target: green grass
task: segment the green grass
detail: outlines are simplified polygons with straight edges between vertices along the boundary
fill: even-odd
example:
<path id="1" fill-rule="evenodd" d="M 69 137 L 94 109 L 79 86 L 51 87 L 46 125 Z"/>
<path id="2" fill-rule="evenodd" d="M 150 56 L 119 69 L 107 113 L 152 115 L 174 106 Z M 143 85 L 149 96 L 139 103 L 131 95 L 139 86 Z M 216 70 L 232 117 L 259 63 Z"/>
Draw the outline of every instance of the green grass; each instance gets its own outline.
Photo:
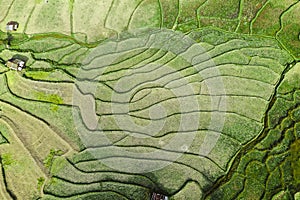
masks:
<path id="1" fill-rule="evenodd" d="M 13 159 L 13 155 L 8 153 L 4 154 L 1 155 L 2 161 L 3 166 L 6 168 L 15 163 L 15 160 Z"/>
<path id="2" fill-rule="evenodd" d="M 55 49 L 59 49 L 72 44 L 70 41 L 56 38 L 50 37 L 45 37 L 47 38 L 35 39 L 31 39 L 28 41 L 21 43 L 18 47 L 19 49 L 24 50 L 30 50 L 34 52 L 43 52 Z"/>
<path id="3" fill-rule="evenodd" d="M 40 177 L 39 179 L 38 177 L 37 183 L 38 181 L 37 185 L 37 189 L 40 190 L 41 190 L 43 185 L 44 185 L 45 181 L 45 178 L 44 177 Z"/>
<path id="4" fill-rule="evenodd" d="M 96 192 L 100 189 L 103 191 L 114 191 L 118 193 L 124 189 L 124 187 L 126 187 L 128 192 L 128 195 L 124 195 L 125 197 L 130 198 L 140 199 L 144 199 L 145 196 L 148 196 L 149 192 L 147 189 L 141 188 L 143 187 L 133 185 L 109 182 L 97 183 L 88 184 L 84 185 L 79 185 L 65 182 L 59 179 L 55 178 L 54 177 L 53 182 L 49 183 L 51 184 L 46 185 L 45 190 L 46 190 L 48 194 L 52 194 L 55 195 L 59 194 L 66 197 L 71 196 L 75 194 L 82 194 L 88 192 Z"/>
<path id="5" fill-rule="evenodd" d="M 59 82 L 65 82 L 67 81 L 70 82 L 74 80 L 69 76 L 60 70 L 52 70 L 48 72 L 49 71 L 40 71 L 42 70 L 36 71 L 32 71 L 26 70 L 24 75 L 28 78 L 34 80 L 46 81 Z M 34 66 L 29 67 L 32 69 L 33 67 Z"/>
<path id="6" fill-rule="evenodd" d="M 170 198 L 171 199 L 195 199 L 200 198 L 198 197 L 202 195 L 202 193 L 200 189 L 198 184 L 194 182 L 190 182 L 186 184 L 180 191 Z M 191 192 L 192 191 L 194 192 Z"/>
<path id="7" fill-rule="evenodd" d="M 209 52 L 215 64 L 220 71 L 225 91 L 217 90 L 216 95 L 231 95 L 226 98 L 226 109 L 222 107 L 221 111 L 226 113 L 224 128 L 215 147 L 207 157 L 213 161 L 197 159 L 192 155 L 185 155 L 167 168 L 151 173 L 151 177 L 155 177 L 155 183 L 161 187 L 166 194 L 171 194 L 179 189 L 183 182 L 188 181 L 191 174 L 204 185 L 200 188 L 205 191 L 210 185 L 203 176 L 191 169 L 197 169 L 213 180 L 217 180 L 228 169 L 235 154 L 246 144 L 260 134 L 263 129 L 264 115 L 271 97 L 284 67 L 291 59 L 288 54 L 280 49 L 275 40 L 262 38 L 258 41 L 253 37 L 227 33 L 209 29 L 204 29 L 197 33 L 203 44 L 211 44 L 217 46 Z M 127 77 L 126 87 L 135 89 L 137 93 L 132 97 L 134 102 L 129 106 L 131 118 L 136 124 L 144 126 L 149 124 L 149 108 L 159 102 L 165 109 L 167 116 L 164 127 L 155 135 L 159 138 L 139 139 L 130 136 L 114 144 L 126 151 L 126 158 L 124 153 L 120 155 L 109 147 L 104 147 L 80 153 L 71 159 L 73 163 L 82 162 L 77 166 L 91 173 L 98 169 L 104 170 L 102 165 L 97 167 L 96 161 L 91 161 L 96 158 L 116 163 L 115 154 L 122 157 L 117 160 L 132 168 L 133 158 L 140 159 L 131 153 L 152 152 L 154 148 L 162 148 L 161 142 L 169 143 L 169 132 L 177 132 L 180 119 L 180 110 L 176 100 L 168 99 L 174 97 L 171 89 L 159 88 L 153 89 L 156 80 L 166 78 L 165 83 L 171 82 L 176 85 L 176 73 L 167 74 L 162 70 L 166 65 L 178 72 L 190 82 L 195 83 L 203 81 L 199 87 L 200 93 L 198 100 L 205 112 L 199 111 L 200 117 L 200 128 L 204 130 L 195 132 L 198 143 L 203 142 L 204 136 L 214 133 L 204 129 L 208 129 L 211 115 L 210 99 L 202 96 L 210 94 L 203 79 L 209 78 L 214 68 L 209 69 L 202 63 L 197 64 L 195 68 L 191 67 L 186 60 L 178 58 L 173 54 L 169 53 L 160 58 L 164 52 L 159 53 L 155 50 L 134 50 L 121 54 L 98 79 L 112 87 L 122 78 Z M 120 128 L 111 112 L 111 98 L 114 91 L 103 84 L 98 84 L 96 95 L 101 100 L 97 100 L 97 112 L 101 118 L 99 124 L 104 132 L 113 142 L 125 136 Z M 74 178 L 71 172 L 67 166 L 63 166 L 55 171 L 63 180 L 56 179 L 49 186 L 47 190 L 54 194 L 70 195 L 70 190 L 78 187 L 78 182 L 91 183 L 85 175 L 78 174 L 78 178 Z M 259 171 L 266 170 L 266 166 L 262 164 L 261 168 L 257 169 L 251 164 L 253 158 L 259 158 L 263 162 L 264 153 L 255 152 L 247 160 L 243 160 L 245 166 L 238 169 L 242 172 L 249 173 L 251 177 Z M 94 69 L 98 66 L 94 64 L 105 59 L 100 48 L 90 53 L 95 56 L 99 55 L 97 62 L 88 58 L 83 70 Z M 254 196 L 258 197 L 263 194 L 256 185 L 263 186 L 265 178 L 256 182 L 251 179 L 247 181 L 247 191 L 256 190 Z M 135 44 L 131 40 L 126 40 L 118 46 L 120 50 L 134 48 Z M 100 139 L 98 141 L 92 140 L 86 146 L 98 146 L 107 145 L 104 140 Z M 140 167 L 152 165 L 158 161 L 145 160 L 139 161 Z M 193 143 L 190 150 L 192 154 L 197 154 L 199 150 L 199 144 Z M 113 176 L 120 181 L 127 183 L 123 178 L 109 173 L 105 178 L 110 180 Z M 86 193 L 94 189 L 97 185 L 93 183 L 90 187 L 82 188 L 82 192 Z M 179 170 L 184 168 L 185 174 L 172 175 L 171 172 Z M 147 73 L 147 76 L 136 76 L 135 71 Z M 144 67 L 141 63 L 154 63 L 155 65 Z M 136 130 L 129 126 L 125 128 L 130 131 Z M 63 181 L 64 179 L 72 180 L 72 184 Z M 220 36 L 218 41 L 213 40 L 216 36 Z M 240 197 L 250 195 L 247 193 L 243 193 Z M 201 71 L 199 77 L 196 69 Z M 154 66 L 164 64 L 159 68 Z M 131 71 L 125 76 L 129 68 Z M 146 97 L 147 91 L 151 92 Z M 153 60 L 152 56 L 158 58 Z M 138 85 L 145 82 L 145 85 Z M 287 122 L 285 126 L 290 126 Z"/>
<path id="8" fill-rule="evenodd" d="M 56 104 L 63 104 L 63 100 L 59 95 L 53 94 L 46 94 L 41 92 L 37 92 L 35 95 L 38 100 L 41 100 L 50 102 Z"/>
<path id="9" fill-rule="evenodd" d="M 51 169 L 52 163 L 53 165 L 53 160 L 55 156 L 59 156 L 63 154 L 64 153 L 60 150 L 51 149 L 50 152 L 44 160 L 43 162 L 46 168 Z"/>
<path id="10" fill-rule="evenodd" d="M 63 57 L 68 55 L 75 51 L 80 49 L 81 48 L 80 45 L 76 44 L 72 44 L 74 45 L 66 46 L 65 48 L 61 48 L 57 50 L 39 53 L 35 53 L 34 55 L 36 59 L 45 60 L 50 60 L 55 62 L 59 62 Z"/>

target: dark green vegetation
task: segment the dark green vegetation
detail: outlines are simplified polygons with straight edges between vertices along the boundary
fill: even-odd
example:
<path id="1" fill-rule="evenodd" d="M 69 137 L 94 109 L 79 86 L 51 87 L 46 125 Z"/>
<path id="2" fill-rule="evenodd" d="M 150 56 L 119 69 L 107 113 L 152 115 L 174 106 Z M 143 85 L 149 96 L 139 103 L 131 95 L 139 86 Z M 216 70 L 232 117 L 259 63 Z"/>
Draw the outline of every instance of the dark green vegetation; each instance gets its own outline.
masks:
<path id="1" fill-rule="evenodd" d="M 276 91 L 276 95 L 267 114 L 265 128 L 261 136 L 254 142 L 249 144 L 239 155 L 227 176 L 220 180 L 216 187 L 212 189 L 208 195 L 208 199 L 270 199 L 277 194 L 281 194 L 274 199 L 293 199 L 294 194 L 299 191 L 300 185 L 300 176 L 299 163 L 300 154 L 299 125 L 300 121 L 299 114 L 300 97 L 299 84 L 295 84 L 298 80 L 295 75 L 300 73 L 300 65 L 298 64 L 288 72 Z"/>
<path id="2" fill-rule="evenodd" d="M 0 117 L 0 145 L 1 164 L 0 199 L 148 199 L 152 190 L 167 195 L 172 199 L 226 199 L 295 199 L 300 189 L 299 135 L 300 131 L 300 67 L 297 63 L 300 59 L 300 2 L 296 0 L 232 0 L 228 1 L 214 0 L 111 0 L 101 1 L 93 0 L 51 1 L 47 4 L 39 0 L 0 0 Z M 105 43 L 106 38 L 121 37 L 117 50 L 112 50 L 119 58 L 108 66 L 102 76 L 96 77 L 98 81 L 95 106 L 101 132 L 91 135 L 88 142 L 79 137 L 77 128 L 85 121 L 74 121 L 72 108 L 83 109 L 72 100 L 76 80 L 80 79 L 81 75 L 99 68 L 92 61 L 105 56 L 95 47 L 103 45 L 106 53 L 117 43 Z M 186 49 L 178 56 L 173 52 L 157 49 L 138 48 L 130 39 L 131 35 L 127 32 L 139 28 L 153 29 L 164 28 L 180 31 L 195 41 L 209 53 L 215 66 L 209 64 L 193 46 Z M 129 112 L 117 114 L 132 118 L 137 125 L 145 126 L 152 122 L 150 108 L 160 103 L 166 110 L 166 116 L 154 116 L 156 122 L 166 121 L 162 129 L 152 134 L 146 130 L 138 131 L 130 127 L 120 128 L 113 118 L 111 107 L 122 103 L 112 100 L 115 83 L 124 77 L 131 78 L 127 85 L 132 84 L 135 92 L 129 105 Z M 178 74 L 190 83 L 195 93 L 184 95 L 178 99 L 196 96 L 200 106 L 199 110 L 184 110 L 187 114 L 196 113 L 201 116 L 199 127 L 188 132 L 179 132 L 183 139 L 188 134 L 196 135 L 191 144 L 185 149 L 166 146 L 178 130 L 180 107 L 172 91 L 180 84 Z M 215 80 L 215 69 L 223 80 L 224 91 L 218 89 L 214 95 L 221 102 L 226 100 L 226 106 L 211 107 L 210 91 L 206 87 L 206 80 Z M 10 71 L 4 66 L 5 61 L 16 54 L 27 56 L 27 69 L 21 72 Z M 138 164 L 140 168 L 167 163 L 166 167 L 155 171 L 139 173 L 135 170 L 123 171 L 105 165 L 105 161 L 134 168 L 134 164 Z M 212 151 L 204 157 L 199 150 L 206 136 L 221 135 Z M 17 20 L 21 27 L 9 37 L 5 30 L 5 23 L 10 20 Z M 224 126 L 222 130 L 210 125 L 211 118 L 215 116 L 217 124 L 220 117 L 225 116 Z M 159 150 L 170 157 L 148 157 L 139 154 Z M 156 65 L 166 65 L 178 73 L 161 70 Z M 161 87 L 150 83 L 158 80 L 167 87 Z M 194 58 L 199 59 L 194 68 L 190 66 Z M 133 76 L 136 69 L 145 76 Z M 84 81 L 90 82 L 95 81 L 90 77 L 83 77 Z M 147 138 L 136 137 L 132 133 L 144 136 L 152 136 Z M 114 147 L 119 147 L 123 152 L 115 152 Z M 192 60 L 183 59 L 184 54 Z M 9 39 L 11 46 L 6 48 Z M 83 91 L 78 92 L 84 98 Z M 171 158 L 179 155 L 175 161 Z"/>

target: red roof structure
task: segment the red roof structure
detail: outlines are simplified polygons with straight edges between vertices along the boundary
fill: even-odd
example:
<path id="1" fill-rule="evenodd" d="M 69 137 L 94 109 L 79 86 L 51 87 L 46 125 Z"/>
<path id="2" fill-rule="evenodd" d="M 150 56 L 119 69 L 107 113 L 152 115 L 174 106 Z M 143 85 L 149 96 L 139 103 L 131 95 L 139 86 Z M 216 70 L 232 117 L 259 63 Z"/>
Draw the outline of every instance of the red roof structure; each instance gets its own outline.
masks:
<path id="1" fill-rule="evenodd" d="M 168 197 L 164 195 L 153 192 L 151 198 L 151 200 L 168 200 Z"/>

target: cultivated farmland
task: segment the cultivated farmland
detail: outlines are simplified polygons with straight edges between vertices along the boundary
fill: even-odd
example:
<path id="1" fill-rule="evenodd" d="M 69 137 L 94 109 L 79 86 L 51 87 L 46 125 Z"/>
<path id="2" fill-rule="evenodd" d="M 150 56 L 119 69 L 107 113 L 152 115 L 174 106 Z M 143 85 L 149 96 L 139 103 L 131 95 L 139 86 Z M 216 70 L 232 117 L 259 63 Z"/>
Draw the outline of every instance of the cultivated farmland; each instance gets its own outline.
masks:
<path id="1" fill-rule="evenodd" d="M 235 0 L 231 1 L 207 0 L 178 1 L 162 0 L 85 0 L 55 0 L 0 0 L 0 199 L 54 199 L 129 199 L 136 200 L 149 199 L 153 193 L 165 195 L 174 200 L 189 199 L 299 199 L 300 184 L 299 141 L 300 113 L 299 109 L 300 41 L 299 1 L 293 0 Z M 18 71 L 8 68 L 6 61 L 24 60 L 26 67 Z M 16 21 L 20 24 L 16 31 L 5 30 L 8 21 Z"/>

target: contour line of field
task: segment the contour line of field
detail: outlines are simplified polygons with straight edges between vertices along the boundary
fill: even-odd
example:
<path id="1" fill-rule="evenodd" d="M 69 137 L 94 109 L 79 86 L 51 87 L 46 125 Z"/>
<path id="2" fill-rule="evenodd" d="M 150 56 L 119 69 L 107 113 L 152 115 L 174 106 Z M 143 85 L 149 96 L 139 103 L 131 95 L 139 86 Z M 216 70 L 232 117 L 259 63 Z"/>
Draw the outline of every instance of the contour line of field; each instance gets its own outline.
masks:
<path id="1" fill-rule="evenodd" d="M 35 2 L 34 5 L 29 13 L 29 15 L 25 23 L 23 32 L 25 35 L 25 31 L 26 32 L 29 21 L 36 7 L 37 2 Z"/>
<path id="2" fill-rule="evenodd" d="M 78 161 L 75 163 L 73 164 L 86 163 L 93 161 L 99 161 L 109 159 L 122 159 L 139 160 L 139 161 L 144 160 L 148 162 L 155 161 L 160 161 L 178 165 L 183 166 L 193 171 L 194 171 L 204 178 L 205 178 L 205 180 L 211 183 L 212 183 L 215 181 L 210 179 L 212 178 L 207 177 L 204 173 L 195 167 L 192 166 L 180 161 L 175 160 L 171 160 L 160 158 L 146 158 L 136 157 L 125 155 L 127 156 L 121 155 L 123 156 L 113 155 L 107 155 L 109 156 L 104 156 L 100 158 L 99 157 L 87 160 L 82 160 Z M 221 170 L 223 171 L 222 167 Z"/>
<path id="3" fill-rule="evenodd" d="M 16 0 L 12 0 L 12 1 L 7 10 L 3 18 L 4 19 L 0 19 L 0 23 L 4 21 L 7 17 L 13 4 L 14 4 Z"/>
<path id="4" fill-rule="evenodd" d="M 115 170 L 117 171 L 109 170 L 96 170 L 88 171 L 81 168 L 76 165 L 78 164 L 74 164 L 70 159 L 66 157 L 66 160 L 73 168 L 81 173 L 86 174 L 99 174 L 100 176 L 104 173 L 121 174 L 125 176 L 139 176 L 146 179 L 151 182 L 151 184 L 155 185 L 155 180 L 154 182 L 151 178 L 144 174 L 132 172 L 128 172 L 122 171 L 122 172 Z"/>
<path id="5" fill-rule="evenodd" d="M 249 31 L 250 29 L 250 35 L 253 34 L 253 25 L 258 17 L 265 8 L 269 3 L 271 0 L 267 0 L 259 10 L 257 11 L 255 16 L 250 22 Z"/>
<path id="6" fill-rule="evenodd" d="M 280 39 L 278 35 L 280 34 L 281 31 L 282 33 L 283 28 L 283 24 L 282 20 L 284 19 L 282 19 L 286 13 L 287 13 L 295 6 L 299 3 L 300 3 L 300 1 L 298 1 L 292 4 L 285 10 L 280 14 L 279 18 L 279 22 L 280 26 L 279 30 L 276 31 L 275 36 L 276 40 L 280 43 L 287 52 L 289 52 L 289 56 L 290 55 L 292 56 L 294 60 L 298 60 L 295 57 L 290 51 L 283 43 Z"/>
<path id="7" fill-rule="evenodd" d="M 1 189 L 3 193 L 4 196 L 8 199 L 16 200 L 17 198 L 13 191 L 10 189 L 9 188 L 7 183 L 7 179 L 5 169 L 3 164 L 3 160 L 1 155 L 0 157 L 0 161 L 1 171 L 1 175 L 3 179 L 3 183 L 1 180 L 2 184 L 1 182 Z M 2 187 L 4 184 L 4 188 Z"/>
<path id="8" fill-rule="evenodd" d="M 235 31 L 233 32 L 237 32 L 239 28 L 241 23 L 241 19 L 243 12 L 244 0 L 239 0 L 239 11 L 238 18 L 237 18 L 239 22 L 236 27 Z"/>
<path id="9" fill-rule="evenodd" d="M 69 199 L 73 197 L 77 197 L 91 194 L 92 193 L 98 194 L 103 193 L 108 193 L 106 192 L 113 193 L 118 194 L 118 195 L 127 200 L 132 200 L 130 199 L 123 194 L 119 192 L 112 190 L 103 190 L 99 191 L 99 189 L 93 189 L 95 190 L 91 190 L 84 192 L 78 192 L 74 194 L 70 195 L 64 195 L 54 194 L 49 191 L 48 192 L 44 190 L 44 194 L 47 196 L 52 196 L 56 198 L 56 199 L 59 198 Z"/>
<path id="10" fill-rule="evenodd" d="M 210 61 L 209 59 L 212 59 L 217 57 L 221 55 L 223 55 L 227 53 L 241 50 L 251 48 L 253 47 L 244 47 L 246 48 L 235 49 L 231 49 L 225 52 L 222 52 L 213 56 L 208 58 L 208 59 L 203 61 L 197 64 L 205 63 L 203 62 Z M 165 65 L 176 59 L 177 57 L 175 56 L 167 62 L 161 64 L 161 65 Z M 121 71 L 128 70 L 127 68 L 122 68 L 117 70 L 111 71 L 111 73 L 113 72 L 117 72 Z M 83 70 L 87 71 L 95 69 L 97 69 L 98 68 L 87 69 L 83 68 Z M 273 49 L 268 46 L 264 47 L 259 47 L 262 48 L 271 49 Z M 195 55 L 192 59 L 192 60 L 198 56 L 202 55 L 204 54 L 199 54 L 201 55 Z M 163 59 L 163 57 L 160 58 L 154 61 L 160 61 L 158 60 Z M 102 55 L 99 56 L 94 58 L 95 59 L 100 58 Z M 212 52 L 209 52 L 214 50 L 213 49 L 208 52 L 207 52 L 208 54 Z M 138 68 L 134 68 L 135 70 L 140 68 L 139 66 Z M 108 72 L 104 74 L 109 74 L 110 72 Z M 243 55 L 248 56 L 246 55 L 242 52 Z M 193 65 L 189 66 L 191 67 L 195 66 Z M 142 62 L 143 62 L 143 60 L 139 61 Z M 258 56 L 256 55 L 256 57 L 260 57 Z M 125 61 L 121 61 L 119 62 L 123 62 Z M 225 64 L 229 64 L 231 63 L 227 63 Z M 128 76 L 127 74 L 124 76 Z M 177 55 L 179 56 L 182 54 Z M 183 51 L 182 55 L 184 53 Z M 138 54 L 137 57 L 139 56 Z M 130 59 L 132 58 L 127 58 Z M 115 63 L 118 64 L 120 63 Z M 140 66 L 143 67 L 145 66 Z M 189 48 L 191 48 L 190 46 Z M 232 64 L 234 64 L 233 62 Z M 139 65 L 138 63 L 137 65 Z"/>
<path id="11" fill-rule="evenodd" d="M 144 0 L 140 0 L 131 13 L 126 26 L 125 29 L 126 30 L 128 30 L 134 16 L 134 15 L 142 4 L 142 3 L 146 1 Z"/>
<path id="12" fill-rule="evenodd" d="M 109 193 L 109 195 L 114 194 L 114 196 L 117 196 L 117 199 L 120 200 L 132 200 L 122 194 L 122 193 L 111 190 L 101 190 L 103 191 L 98 191 L 83 193 L 85 194 L 76 195 L 76 199 L 78 196 L 79 200 L 81 198 L 85 199 L 90 196 L 95 195 L 97 195 L 97 197 L 102 194 Z M 58 199 L 56 198 L 63 199 L 61 198 L 66 199 L 72 200 L 75 199 L 71 197 L 57 196 L 53 194 L 48 193 L 44 195 L 45 199 L 54 199 L 52 198 Z"/>

